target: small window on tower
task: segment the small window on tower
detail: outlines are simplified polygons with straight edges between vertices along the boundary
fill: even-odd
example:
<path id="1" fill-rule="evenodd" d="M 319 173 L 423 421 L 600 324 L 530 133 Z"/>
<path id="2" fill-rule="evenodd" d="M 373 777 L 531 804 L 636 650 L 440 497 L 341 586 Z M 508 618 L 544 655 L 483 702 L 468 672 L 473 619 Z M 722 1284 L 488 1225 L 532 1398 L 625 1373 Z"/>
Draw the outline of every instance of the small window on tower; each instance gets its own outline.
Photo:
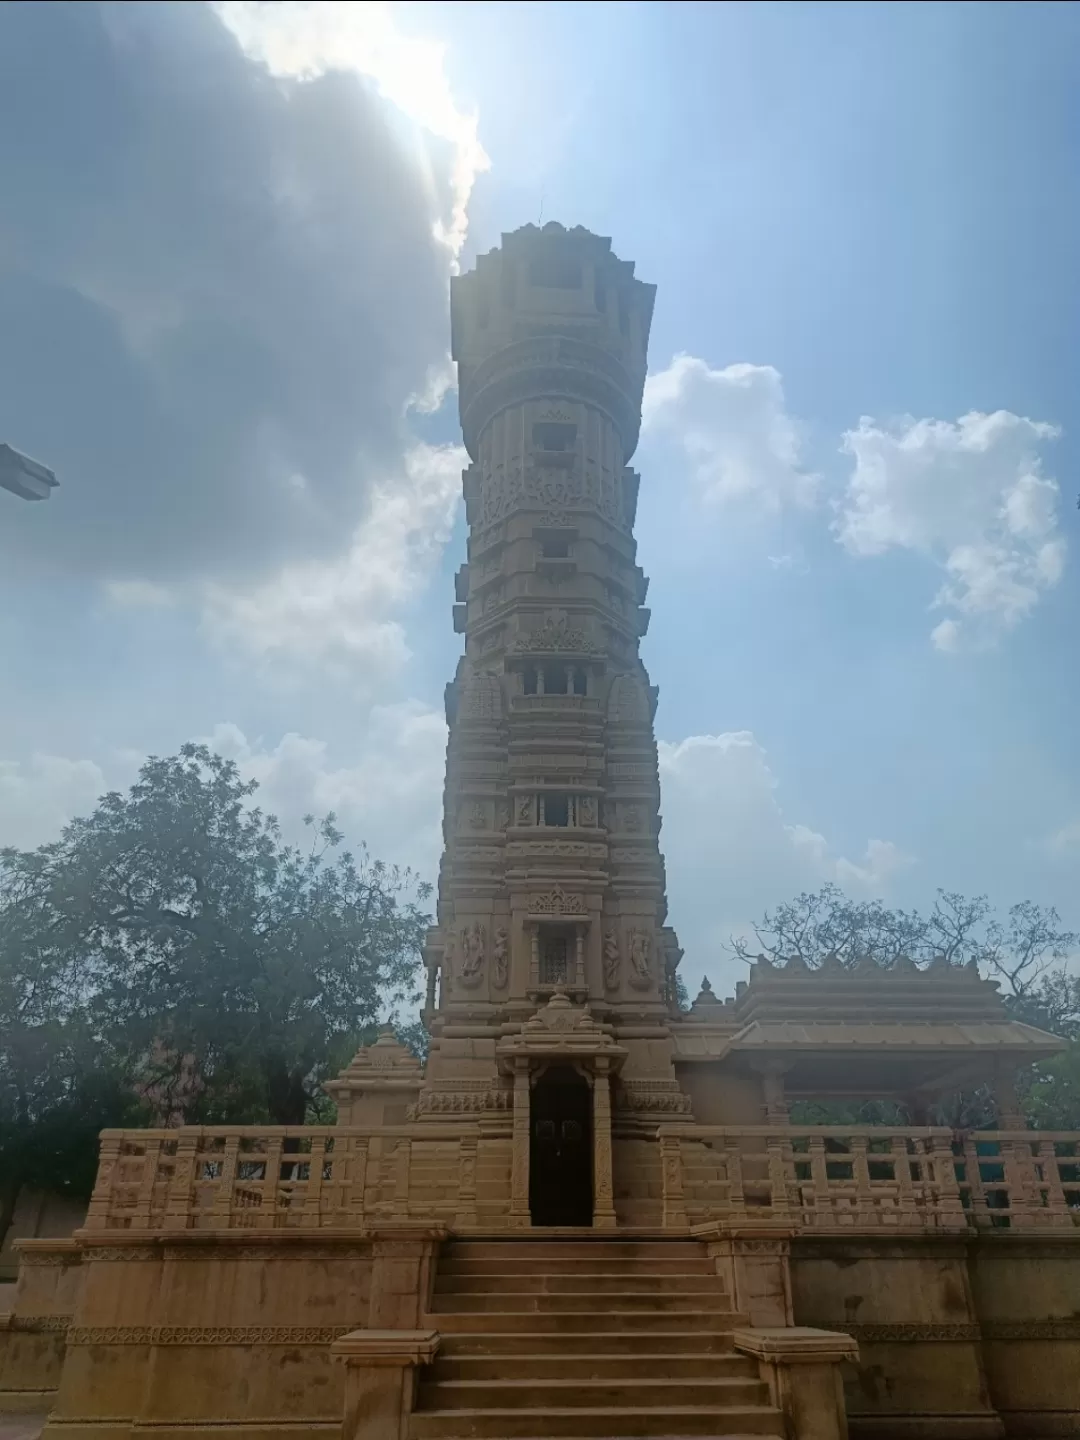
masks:
<path id="1" fill-rule="evenodd" d="M 545 695 L 568 694 L 568 672 L 566 666 L 554 664 L 550 664 L 543 667 L 544 691 Z"/>
<path id="2" fill-rule="evenodd" d="M 544 826 L 569 827 L 570 800 L 568 795 L 548 792 L 542 796 L 543 822 Z"/>
<path id="3" fill-rule="evenodd" d="M 542 558 L 550 559 L 555 558 L 564 559 L 569 557 L 569 541 L 565 539 L 548 539 L 541 542 L 541 552 Z"/>
<path id="4" fill-rule="evenodd" d="M 576 424 L 545 421 L 533 424 L 533 443 L 536 448 L 549 452 L 571 452 L 576 444 Z"/>
<path id="5" fill-rule="evenodd" d="M 534 695 L 538 693 L 538 672 L 536 666 L 526 666 L 523 672 L 523 692 L 527 695 Z"/>
<path id="6" fill-rule="evenodd" d="M 588 692 L 587 675 L 586 671 L 580 667 L 573 668 L 573 694 L 580 696 L 586 696 Z"/>
<path id="7" fill-rule="evenodd" d="M 541 967 L 540 982 L 545 985 L 558 985 L 567 983 L 569 976 L 569 948 L 568 937 L 561 935 L 548 935 L 543 937 L 541 952 Z"/>

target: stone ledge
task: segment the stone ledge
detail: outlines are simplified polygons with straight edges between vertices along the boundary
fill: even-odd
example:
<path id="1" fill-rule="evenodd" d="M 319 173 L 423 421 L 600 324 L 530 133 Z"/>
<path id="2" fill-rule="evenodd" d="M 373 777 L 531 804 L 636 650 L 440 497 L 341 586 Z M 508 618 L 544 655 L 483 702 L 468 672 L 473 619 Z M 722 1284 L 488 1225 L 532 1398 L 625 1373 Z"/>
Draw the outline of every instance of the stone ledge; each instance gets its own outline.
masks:
<path id="1" fill-rule="evenodd" d="M 734 1349 L 766 1362 L 784 1365 L 806 1363 L 823 1364 L 858 1360 L 858 1344 L 850 1335 L 840 1332 L 801 1326 L 743 1329 L 733 1332 Z"/>
<path id="2" fill-rule="evenodd" d="M 403 1331 L 359 1329 L 346 1334 L 332 1344 L 330 1354 L 350 1365 L 375 1366 L 414 1366 L 432 1363 L 441 1343 L 441 1334 L 435 1330 Z"/>

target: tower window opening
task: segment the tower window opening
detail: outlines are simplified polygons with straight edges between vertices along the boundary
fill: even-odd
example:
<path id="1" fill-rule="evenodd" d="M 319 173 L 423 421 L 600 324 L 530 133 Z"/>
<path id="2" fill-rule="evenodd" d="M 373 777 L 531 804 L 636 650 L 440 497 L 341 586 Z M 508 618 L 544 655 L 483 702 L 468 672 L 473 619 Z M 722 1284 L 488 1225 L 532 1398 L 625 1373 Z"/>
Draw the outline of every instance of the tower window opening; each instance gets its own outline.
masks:
<path id="1" fill-rule="evenodd" d="M 605 287 L 601 279 L 597 277 L 594 283 L 594 301 L 596 310 L 600 313 L 605 313 L 607 304 Z"/>
<path id="2" fill-rule="evenodd" d="M 573 450 L 576 442 L 577 425 L 570 423 L 544 421 L 533 424 L 533 445 L 542 451 L 564 453 Z"/>
<path id="3" fill-rule="evenodd" d="M 544 694 L 568 694 L 568 681 L 569 677 L 567 667 L 555 664 L 543 665 L 543 684 Z"/>
<path id="4" fill-rule="evenodd" d="M 536 666 L 526 666 L 523 672 L 523 693 L 527 695 L 534 695 L 538 693 L 538 672 Z"/>
<path id="5" fill-rule="evenodd" d="M 548 827 L 568 827 L 570 823 L 570 799 L 568 795 L 555 793 L 546 793 L 541 798 L 542 824 Z"/>
<path id="6" fill-rule="evenodd" d="M 543 558 L 556 558 L 563 559 L 569 557 L 569 541 L 564 539 L 560 540 L 549 539 L 542 542 L 541 547 L 541 554 Z"/>
<path id="7" fill-rule="evenodd" d="M 572 674 L 572 694 L 579 696 L 586 696 L 588 692 L 587 673 L 582 667 L 574 667 Z"/>
<path id="8" fill-rule="evenodd" d="M 555 253 L 535 256 L 531 261 L 529 268 L 529 280 L 531 285 L 537 288 L 560 289 L 574 290 L 582 288 L 583 280 L 583 270 L 581 264 L 568 257 Z"/>
<path id="9" fill-rule="evenodd" d="M 569 947 L 568 936 L 553 934 L 543 936 L 541 944 L 540 971 L 540 983 L 544 985 L 552 985 L 567 984 L 569 977 Z"/>

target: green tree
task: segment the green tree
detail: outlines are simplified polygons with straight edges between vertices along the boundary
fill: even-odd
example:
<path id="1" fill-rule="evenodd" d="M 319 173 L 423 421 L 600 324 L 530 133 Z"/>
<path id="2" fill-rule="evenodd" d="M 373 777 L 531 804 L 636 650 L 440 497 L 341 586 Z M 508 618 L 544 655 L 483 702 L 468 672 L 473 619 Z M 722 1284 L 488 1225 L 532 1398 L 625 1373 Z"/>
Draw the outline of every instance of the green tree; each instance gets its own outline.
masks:
<path id="1" fill-rule="evenodd" d="M 42 905 L 36 867 L 12 865 L 8 854 L 0 857 L 0 1245 L 10 1227 L 20 1195 L 27 1187 L 87 1199 L 92 1189 L 97 1160 L 98 1132 L 106 1126 L 134 1123 L 145 1118 L 136 1095 L 105 1044 L 89 1029 L 81 1012 L 77 977 L 54 946 L 47 909 Z"/>
<path id="2" fill-rule="evenodd" d="M 233 763 L 191 743 L 173 757 L 147 759 L 129 793 L 107 793 L 88 817 L 71 822 L 57 842 L 30 853 L 9 851 L 3 856 L 11 887 L 35 901 L 25 912 L 23 946 L 36 944 L 91 1033 L 101 1036 L 158 1107 L 183 1122 L 303 1123 L 324 1079 L 338 1069 L 367 1029 L 400 1005 L 415 1002 L 420 948 L 427 919 L 421 908 L 431 891 L 410 874 L 338 848 L 343 840 L 332 815 L 317 824 L 308 817 L 313 843 L 305 850 L 283 842 L 277 821 L 251 802 L 257 783 L 242 781 Z"/>

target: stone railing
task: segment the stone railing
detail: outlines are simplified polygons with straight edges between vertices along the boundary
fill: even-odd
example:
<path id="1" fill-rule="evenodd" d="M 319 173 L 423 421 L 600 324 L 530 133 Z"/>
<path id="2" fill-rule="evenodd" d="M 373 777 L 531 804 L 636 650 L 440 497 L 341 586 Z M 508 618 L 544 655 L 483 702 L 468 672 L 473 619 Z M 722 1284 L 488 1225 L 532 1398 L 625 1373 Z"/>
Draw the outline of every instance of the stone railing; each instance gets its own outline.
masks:
<path id="1" fill-rule="evenodd" d="M 664 1226 L 675 1228 L 712 1219 L 765 1220 L 786 1224 L 796 1231 L 896 1229 L 905 1231 L 1069 1227 L 1080 1224 L 1080 1133 L 1018 1132 L 954 1132 L 946 1128 L 836 1127 L 711 1127 L 676 1124 L 660 1127 Z"/>
<path id="2" fill-rule="evenodd" d="M 86 1219 L 87 1230 L 304 1229 L 374 1225 L 396 1220 L 421 1219 L 458 1225 L 475 1223 L 477 1126 L 465 1124 L 431 1137 L 418 1135 L 416 1126 L 360 1129 L 321 1127 L 201 1127 L 103 1132 L 98 1176 Z"/>

